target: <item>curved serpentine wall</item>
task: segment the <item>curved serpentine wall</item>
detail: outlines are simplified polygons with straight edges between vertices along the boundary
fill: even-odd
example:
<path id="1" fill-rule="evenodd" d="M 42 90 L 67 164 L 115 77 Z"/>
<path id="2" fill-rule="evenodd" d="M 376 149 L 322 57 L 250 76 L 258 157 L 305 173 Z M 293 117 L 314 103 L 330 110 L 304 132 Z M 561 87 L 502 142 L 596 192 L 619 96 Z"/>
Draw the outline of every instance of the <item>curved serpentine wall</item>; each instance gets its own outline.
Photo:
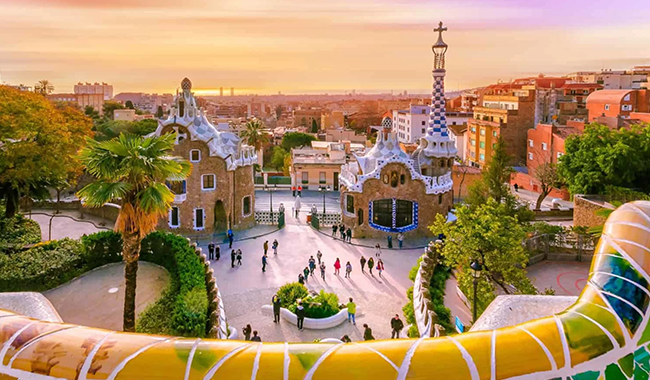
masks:
<path id="1" fill-rule="evenodd" d="M 587 285 L 576 304 L 560 314 L 504 329 L 463 334 L 451 337 L 392 340 L 352 344 L 298 343 L 262 343 L 222 340 L 205 340 L 152 336 L 115 332 L 64 324 L 43 322 L 5 312 L 0 312 L 0 379 L 49 380 L 60 378 L 73 380 L 100 379 L 185 379 L 189 380 L 228 379 L 465 379 L 550 379 L 569 378 L 577 380 L 647 379 L 650 366 L 648 316 L 650 255 L 650 202 L 634 202 L 622 206 L 609 217 L 595 255 Z"/>

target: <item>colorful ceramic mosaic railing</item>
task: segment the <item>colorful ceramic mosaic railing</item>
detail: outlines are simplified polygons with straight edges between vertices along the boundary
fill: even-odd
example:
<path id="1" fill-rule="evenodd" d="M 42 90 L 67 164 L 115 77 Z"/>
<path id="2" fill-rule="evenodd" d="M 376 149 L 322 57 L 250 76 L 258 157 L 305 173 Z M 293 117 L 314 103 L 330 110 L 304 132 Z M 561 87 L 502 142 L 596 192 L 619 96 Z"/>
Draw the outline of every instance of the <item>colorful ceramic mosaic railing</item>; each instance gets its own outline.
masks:
<path id="1" fill-rule="evenodd" d="M 66 379 L 74 380 L 169 379 L 220 379 L 447 379 L 568 379 L 577 380 L 648 379 L 650 366 L 648 314 L 650 274 L 650 202 L 634 202 L 622 206 L 610 216 L 597 249 L 587 284 L 578 301 L 567 310 L 557 315 L 498 330 L 469 333 L 439 338 L 405 339 L 346 344 L 318 343 L 262 343 L 226 340 L 206 340 L 153 336 L 114 332 L 65 324 L 48 323 L 0 311 L 0 379 L 43 380 Z"/>

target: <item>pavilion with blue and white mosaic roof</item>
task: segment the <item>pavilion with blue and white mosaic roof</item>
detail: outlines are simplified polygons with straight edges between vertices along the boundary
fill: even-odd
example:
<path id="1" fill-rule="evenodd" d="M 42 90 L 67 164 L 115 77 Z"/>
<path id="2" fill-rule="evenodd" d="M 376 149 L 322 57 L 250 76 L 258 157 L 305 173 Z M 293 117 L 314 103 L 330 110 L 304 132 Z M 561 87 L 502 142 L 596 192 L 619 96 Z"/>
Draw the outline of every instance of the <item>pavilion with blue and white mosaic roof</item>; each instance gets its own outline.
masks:
<path id="1" fill-rule="evenodd" d="M 448 45 L 443 41 L 442 33 L 448 29 L 441 24 L 437 27 L 438 39 L 432 47 L 434 55 L 432 103 L 427 132 L 414 150 L 408 150 L 399 143 L 396 133 L 393 129 L 394 120 L 389 117 L 384 118 L 378 132 L 375 146 L 362 155 L 356 155 L 356 162 L 350 162 L 342 167 L 340 176 L 342 219 L 344 224 L 352 229 L 354 237 L 382 237 L 388 234 L 404 233 L 405 237 L 432 235 L 427 226 L 432 224 L 437 214 L 446 215 L 452 207 L 453 197 L 451 172 L 457 152 L 456 146 L 447 133 L 445 96 L 444 98 L 445 56 Z"/>

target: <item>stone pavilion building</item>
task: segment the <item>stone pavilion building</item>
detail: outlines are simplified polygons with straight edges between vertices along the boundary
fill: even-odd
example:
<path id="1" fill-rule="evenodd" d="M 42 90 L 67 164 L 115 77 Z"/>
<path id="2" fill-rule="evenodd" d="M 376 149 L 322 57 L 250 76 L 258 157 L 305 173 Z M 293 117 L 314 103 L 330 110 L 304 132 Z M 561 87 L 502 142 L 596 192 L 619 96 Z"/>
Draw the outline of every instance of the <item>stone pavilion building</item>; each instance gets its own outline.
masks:
<path id="1" fill-rule="evenodd" d="M 191 162 L 193 167 L 191 175 L 184 181 L 167 183 L 176 196 L 167 218 L 161 219 L 159 227 L 190 233 L 200 232 L 219 233 L 226 231 L 230 226 L 234 229 L 245 229 L 254 225 L 254 165 L 257 161 L 257 156 L 254 148 L 244 144 L 236 134 L 219 130 L 209 122 L 204 112 L 197 105 L 196 99 L 191 91 L 192 82 L 186 77 L 181 83 L 181 92 L 176 94 L 170 115 L 166 120 L 159 120 L 157 129 L 151 135 L 159 135 L 175 132 L 177 136 L 174 155 L 182 157 Z"/>
<path id="2" fill-rule="evenodd" d="M 389 233 L 404 233 L 406 238 L 431 235 L 428 226 L 432 224 L 437 214 L 446 215 L 451 209 L 453 202 L 452 190 L 453 186 L 451 172 L 457 152 L 456 146 L 448 134 L 444 93 L 445 57 L 447 47 L 442 38 L 442 32 L 448 30 L 441 25 L 434 31 L 439 33 L 437 42 L 433 45 L 434 59 L 432 103 L 430 109 L 427 132 L 419 141 L 417 148 L 410 155 L 401 148 L 394 125 L 395 121 L 390 117 L 384 117 L 375 146 L 363 155 L 356 155 L 356 162 L 351 162 L 343 166 L 341 172 L 341 197 L 342 223 L 352 228 L 354 237 L 382 237 Z"/>

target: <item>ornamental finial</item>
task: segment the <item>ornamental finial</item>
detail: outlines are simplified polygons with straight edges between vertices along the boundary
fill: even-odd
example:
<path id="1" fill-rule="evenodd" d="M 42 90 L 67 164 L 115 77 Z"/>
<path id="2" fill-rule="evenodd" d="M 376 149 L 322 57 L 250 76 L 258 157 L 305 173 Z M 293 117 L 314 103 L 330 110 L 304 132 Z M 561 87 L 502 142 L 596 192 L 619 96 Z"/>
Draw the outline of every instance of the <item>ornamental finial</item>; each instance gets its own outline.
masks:
<path id="1" fill-rule="evenodd" d="M 439 34 L 438 41 L 444 43 L 442 40 L 442 34 L 443 32 L 448 30 L 448 28 L 447 27 L 443 27 L 443 22 L 441 21 L 440 20 L 438 28 L 434 29 L 434 32 L 438 32 Z"/>
<path id="2" fill-rule="evenodd" d="M 445 65 L 445 59 L 444 57 L 447 50 L 448 46 L 443 40 L 442 33 L 448 30 L 448 28 L 443 26 L 443 22 L 441 20 L 438 27 L 433 31 L 439 33 L 438 39 L 432 47 L 432 51 L 434 52 L 434 69 L 439 70 L 444 69 Z"/>

